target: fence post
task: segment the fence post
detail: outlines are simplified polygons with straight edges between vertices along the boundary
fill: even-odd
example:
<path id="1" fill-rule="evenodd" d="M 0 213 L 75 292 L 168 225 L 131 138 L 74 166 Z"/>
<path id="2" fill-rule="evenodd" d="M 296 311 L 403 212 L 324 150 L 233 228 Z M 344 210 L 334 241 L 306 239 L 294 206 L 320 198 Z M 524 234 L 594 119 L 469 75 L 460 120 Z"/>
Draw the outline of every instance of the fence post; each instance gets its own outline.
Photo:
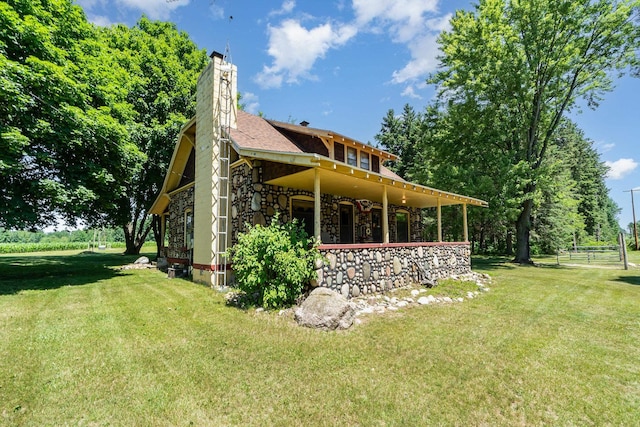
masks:
<path id="1" fill-rule="evenodd" d="M 625 235 L 621 232 L 619 235 L 619 239 L 621 244 L 624 264 L 624 269 L 628 271 L 628 264 L 627 253 L 626 244 L 624 236 Z"/>

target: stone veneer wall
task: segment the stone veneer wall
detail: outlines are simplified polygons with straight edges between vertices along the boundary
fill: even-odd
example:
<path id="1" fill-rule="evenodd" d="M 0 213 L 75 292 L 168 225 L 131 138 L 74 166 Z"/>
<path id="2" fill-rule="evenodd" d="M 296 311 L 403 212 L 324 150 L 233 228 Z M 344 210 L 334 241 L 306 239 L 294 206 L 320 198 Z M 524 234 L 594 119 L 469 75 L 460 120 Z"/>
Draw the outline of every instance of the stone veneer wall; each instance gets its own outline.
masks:
<path id="1" fill-rule="evenodd" d="M 180 259 L 189 259 L 189 252 L 181 250 L 187 245 L 184 239 L 185 212 L 190 209 L 193 213 L 194 201 L 194 186 L 173 195 L 171 201 L 168 207 L 169 215 L 168 243 L 167 254 L 167 258 Z"/>
<path id="2" fill-rule="evenodd" d="M 416 263 L 421 264 L 434 280 L 471 272 L 470 253 L 469 243 L 415 243 L 406 244 L 321 245 L 320 250 L 327 261 L 317 270 L 318 276 L 317 286 L 324 286 L 339 292 L 346 298 L 386 291 L 418 282 L 418 268 Z"/>
<path id="3" fill-rule="evenodd" d="M 232 244 L 237 243 L 237 233 L 245 230 L 245 224 L 257 224 L 268 225 L 276 212 L 280 212 L 280 220 L 284 222 L 290 221 L 289 214 L 290 199 L 297 196 L 305 196 L 313 199 L 313 192 L 263 184 L 263 176 L 270 168 L 277 169 L 280 174 L 286 174 L 286 169 L 289 165 L 279 164 L 263 161 L 254 161 L 252 168 L 245 163 L 233 168 L 231 172 L 231 207 Z M 359 230 L 359 224 L 370 224 L 370 214 L 359 212 L 356 203 L 356 199 L 328 194 L 321 194 L 321 231 L 323 243 L 337 243 L 339 239 L 339 213 L 338 204 L 346 203 L 354 205 L 355 229 Z M 388 205 L 390 242 L 396 241 L 395 214 L 399 209 L 410 213 L 410 242 L 422 242 L 421 210 L 417 208 Z M 293 172 L 298 171 L 300 167 L 290 166 Z M 374 203 L 373 207 L 382 208 L 381 203 Z"/>

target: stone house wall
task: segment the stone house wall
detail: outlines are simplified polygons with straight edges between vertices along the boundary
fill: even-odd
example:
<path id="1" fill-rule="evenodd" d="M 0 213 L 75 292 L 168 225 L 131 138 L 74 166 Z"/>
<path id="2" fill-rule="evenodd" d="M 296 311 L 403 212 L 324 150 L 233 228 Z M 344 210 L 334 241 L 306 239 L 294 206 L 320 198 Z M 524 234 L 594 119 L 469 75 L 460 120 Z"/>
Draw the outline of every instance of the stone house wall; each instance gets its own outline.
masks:
<path id="1" fill-rule="evenodd" d="M 171 201 L 168 207 L 169 214 L 168 243 L 166 250 L 166 256 L 170 259 L 189 259 L 189 252 L 184 249 L 186 245 L 184 232 L 185 228 L 185 214 L 189 209 L 193 213 L 194 201 L 194 186 L 172 195 Z"/>
<path id="2" fill-rule="evenodd" d="M 317 271 L 318 275 L 316 286 L 324 286 L 339 292 L 346 298 L 386 291 L 414 283 L 419 283 L 419 263 L 428 273 L 431 279 L 439 279 L 471 272 L 470 257 L 470 247 L 468 243 L 417 243 L 409 244 L 331 245 L 321 245 L 320 250 L 326 261 Z"/>

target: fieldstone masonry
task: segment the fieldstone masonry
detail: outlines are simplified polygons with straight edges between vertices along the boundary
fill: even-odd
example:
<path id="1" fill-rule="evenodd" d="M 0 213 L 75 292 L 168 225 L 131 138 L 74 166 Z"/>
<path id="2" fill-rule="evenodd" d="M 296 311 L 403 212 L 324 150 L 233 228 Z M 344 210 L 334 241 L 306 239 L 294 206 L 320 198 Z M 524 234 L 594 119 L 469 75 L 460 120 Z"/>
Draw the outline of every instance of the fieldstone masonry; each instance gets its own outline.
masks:
<path id="1" fill-rule="evenodd" d="M 194 188 L 191 187 L 183 191 L 176 193 L 172 198 L 169 208 L 168 238 L 167 257 L 173 259 L 189 259 L 189 254 L 186 249 L 185 234 L 185 213 L 188 211 L 193 211 L 194 203 Z"/>
<path id="2" fill-rule="evenodd" d="M 355 228 L 370 221 L 367 213 L 359 212 L 354 199 L 322 193 L 321 198 L 322 234 L 323 245 L 319 249 L 327 261 L 317 266 L 318 279 L 313 285 L 330 288 L 348 298 L 382 292 L 420 282 L 421 271 L 426 271 L 431 280 L 470 273 L 470 248 L 468 243 L 449 242 L 445 243 L 421 242 L 421 209 L 392 205 L 388 206 L 390 241 L 395 242 L 395 214 L 399 209 L 410 213 L 410 243 L 396 243 L 384 244 L 367 242 L 349 245 L 339 245 L 339 203 L 354 204 Z M 273 175 L 270 162 L 254 161 L 252 167 L 245 163 L 231 169 L 231 242 L 235 245 L 239 232 L 245 231 L 247 224 L 269 224 L 276 212 L 280 212 L 280 221 L 289 221 L 291 199 L 300 196 L 314 197 L 312 192 L 264 184 L 265 174 Z M 169 206 L 170 220 L 168 257 L 188 259 L 190 254 L 185 251 L 184 232 L 185 211 L 193 209 L 194 191 L 192 187 L 174 195 Z M 281 174 L 292 173 L 285 165 L 278 165 L 277 170 Z M 374 207 L 382 207 L 374 202 Z"/>
<path id="3" fill-rule="evenodd" d="M 318 278 L 316 286 L 324 286 L 339 292 L 346 298 L 382 292 L 420 282 L 419 271 L 421 266 L 429 273 L 432 279 L 439 279 L 471 272 L 470 259 L 470 247 L 468 243 L 410 243 L 408 244 L 394 244 L 352 245 L 348 246 L 328 245 L 321 246 L 320 250 L 327 261 L 317 268 Z"/>

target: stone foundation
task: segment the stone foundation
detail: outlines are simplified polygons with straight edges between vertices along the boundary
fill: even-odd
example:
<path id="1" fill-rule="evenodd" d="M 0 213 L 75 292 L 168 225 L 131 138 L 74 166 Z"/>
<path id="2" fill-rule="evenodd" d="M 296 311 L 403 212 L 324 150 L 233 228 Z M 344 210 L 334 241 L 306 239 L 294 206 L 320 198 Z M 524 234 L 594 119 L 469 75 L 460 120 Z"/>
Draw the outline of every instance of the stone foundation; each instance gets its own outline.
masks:
<path id="1" fill-rule="evenodd" d="M 319 268 L 317 286 L 324 286 L 339 292 L 346 298 L 356 297 L 363 295 L 382 292 L 419 282 L 419 264 L 427 271 L 431 279 L 439 279 L 471 272 L 470 255 L 470 247 L 468 243 L 447 242 L 447 243 L 364 244 L 348 245 L 322 245 L 319 250 L 327 261 Z"/>

